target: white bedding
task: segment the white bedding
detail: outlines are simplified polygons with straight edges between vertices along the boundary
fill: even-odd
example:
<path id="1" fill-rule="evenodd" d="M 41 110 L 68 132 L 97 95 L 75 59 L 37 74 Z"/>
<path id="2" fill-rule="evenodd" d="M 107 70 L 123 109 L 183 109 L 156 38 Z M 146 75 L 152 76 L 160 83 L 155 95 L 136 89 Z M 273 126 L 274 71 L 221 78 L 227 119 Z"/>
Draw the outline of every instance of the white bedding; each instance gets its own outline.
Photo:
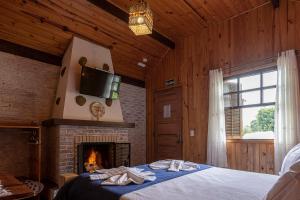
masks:
<path id="1" fill-rule="evenodd" d="M 263 200 L 267 193 L 275 183 L 279 177 L 279 176 L 263 174 L 234 170 L 213 167 L 208 169 L 166 181 L 122 196 L 120 200 L 195 200 Z"/>

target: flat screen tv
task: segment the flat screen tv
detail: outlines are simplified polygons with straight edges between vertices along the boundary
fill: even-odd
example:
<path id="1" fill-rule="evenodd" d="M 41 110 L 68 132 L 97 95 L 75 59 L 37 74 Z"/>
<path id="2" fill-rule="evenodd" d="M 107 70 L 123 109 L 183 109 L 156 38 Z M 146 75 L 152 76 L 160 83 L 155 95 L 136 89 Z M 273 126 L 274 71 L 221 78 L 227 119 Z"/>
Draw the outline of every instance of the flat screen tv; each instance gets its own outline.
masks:
<path id="1" fill-rule="evenodd" d="M 102 98 L 118 99 L 119 97 L 119 91 L 121 79 L 121 77 L 108 72 L 84 66 L 82 68 L 81 74 L 80 89 L 80 93 L 82 94 L 94 96 Z"/>

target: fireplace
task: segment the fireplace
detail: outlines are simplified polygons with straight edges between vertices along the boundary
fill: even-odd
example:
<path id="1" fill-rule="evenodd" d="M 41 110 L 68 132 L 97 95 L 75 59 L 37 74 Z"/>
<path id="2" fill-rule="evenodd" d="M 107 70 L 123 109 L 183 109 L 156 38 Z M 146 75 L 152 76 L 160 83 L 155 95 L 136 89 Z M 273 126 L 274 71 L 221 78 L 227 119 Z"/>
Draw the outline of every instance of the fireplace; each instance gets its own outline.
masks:
<path id="1" fill-rule="evenodd" d="M 77 168 L 78 174 L 86 172 L 93 172 L 98 169 L 105 169 L 122 166 L 130 166 L 130 143 L 126 143 L 104 142 L 83 142 L 78 145 L 77 156 L 78 156 L 77 163 Z"/>

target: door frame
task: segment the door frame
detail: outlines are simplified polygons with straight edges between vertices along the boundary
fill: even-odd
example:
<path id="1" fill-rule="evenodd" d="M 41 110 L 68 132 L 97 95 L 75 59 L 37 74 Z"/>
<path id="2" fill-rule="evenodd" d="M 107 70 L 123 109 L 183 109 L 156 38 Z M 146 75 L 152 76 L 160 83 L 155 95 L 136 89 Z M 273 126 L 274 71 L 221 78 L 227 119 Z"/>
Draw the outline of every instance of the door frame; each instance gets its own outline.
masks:
<path id="1" fill-rule="evenodd" d="M 156 113 L 157 107 L 156 101 L 158 93 L 159 94 L 163 94 L 172 93 L 173 90 L 179 90 L 180 96 L 179 94 L 180 114 L 179 118 L 180 122 L 180 128 L 178 136 L 178 139 L 177 137 L 180 147 L 180 156 L 182 160 L 183 158 L 183 95 L 182 87 L 181 85 L 177 85 L 177 86 L 167 88 L 159 89 L 155 91 L 154 90 L 153 105 L 153 116 L 154 120 L 153 129 L 153 141 L 154 153 L 153 157 L 156 161 L 157 159 L 158 151 L 157 153 L 158 147 L 157 126 L 156 119 L 157 111 Z"/>

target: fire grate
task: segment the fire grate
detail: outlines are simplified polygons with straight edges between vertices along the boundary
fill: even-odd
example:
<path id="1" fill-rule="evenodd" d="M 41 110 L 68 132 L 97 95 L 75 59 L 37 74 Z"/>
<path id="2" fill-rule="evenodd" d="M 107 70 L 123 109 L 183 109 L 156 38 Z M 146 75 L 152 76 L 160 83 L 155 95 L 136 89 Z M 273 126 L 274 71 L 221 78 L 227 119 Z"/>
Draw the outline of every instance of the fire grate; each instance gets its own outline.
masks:
<path id="1" fill-rule="evenodd" d="M 98 169 L 107 169 L 122 166 L 130 166 L 130 143 L 125 143 L 103 142 L 83 142 L 78 145 L 77 154 L 77 170 L 78 174 L 86 172 L 92 172 Z"/>

